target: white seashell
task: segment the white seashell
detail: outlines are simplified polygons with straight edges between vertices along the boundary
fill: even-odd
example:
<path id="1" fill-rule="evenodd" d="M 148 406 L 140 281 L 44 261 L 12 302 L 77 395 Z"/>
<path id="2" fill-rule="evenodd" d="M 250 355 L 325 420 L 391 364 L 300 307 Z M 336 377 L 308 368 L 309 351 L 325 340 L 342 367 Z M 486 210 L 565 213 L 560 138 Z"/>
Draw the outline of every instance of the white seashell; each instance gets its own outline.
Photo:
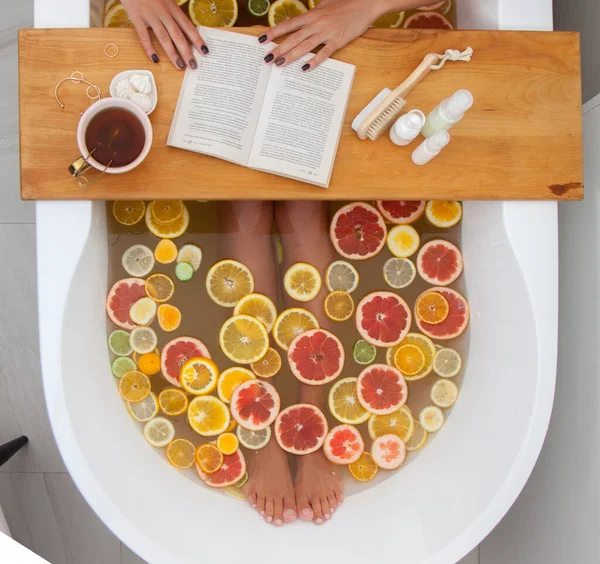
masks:
<path id="1" fill-rule="evenodd" d="M 152 89 L 152 85 L 150 80 L 148 76 L 136 74 L 131 77 L 130 82 L 131 86 L 133 90 L 147 95 L 151 93 Z"/>
<path id="2" fill-rule="evenodd" d="M 125 78 L 117 82 L 115 91 L 117 96 L 121 98 L 130 99 L 134 93 L 131 88 L 129 80 Z"/>
<path id="3" fill-rule="evenodd" d="M 140 92 L 136 92 L 131 95 L 130 100 L 143 110 L 145 113 L 149 113 L 151 110 L 153 105 L 151 100 L 149 96 Z"/>

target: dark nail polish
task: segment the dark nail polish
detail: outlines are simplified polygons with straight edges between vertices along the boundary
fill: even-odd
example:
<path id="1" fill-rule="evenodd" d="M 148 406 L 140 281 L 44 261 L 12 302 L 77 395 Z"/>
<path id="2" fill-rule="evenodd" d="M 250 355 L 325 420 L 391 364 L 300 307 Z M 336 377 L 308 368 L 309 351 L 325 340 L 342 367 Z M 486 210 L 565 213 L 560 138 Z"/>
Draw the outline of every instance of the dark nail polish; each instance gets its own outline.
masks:
<path id="1" fill-rule="evenodd" d="M 159 62 L 159 58 L 157 54 L 152 54 L 151 58 L 154 63 L 158 63 Z"/>
<path id="2" fill-rule="evenodd" d="M 207 54 L 209 53 L 209 49 L 208 48 L 206 45 L 202 45 L 201 48 L 202 53 L 206 55 Z"/>
<path id="3" fill-rule="evenodd" d="M 277 66 L 281 66 L 285 61 L 285 59 L 284 57 L 280 57 L 275 61 L 275 65 Z"/>
<path id="4" fill-rule="evenodd" d="M 196 69 L 197 67 L 197 63 L 195 59 L 190 59 L 189 64 L 189 65 L 192 69 Z"/>
<path id="5" fill-rule="evenodd" d="M 264 61 L 267 63 L 271 62 L 275 56 L 271 53 L 264 57 Z"/>
<path id="6" fill-rule="evenodd" d="M 182 59 L 180 58 L 178 58 L 176 62 L 177 66 L 182 70 L 185 69 L 185 65 Z"/>
<path id="7" fill-rule="evenodd" d="M 309 70 L 310 66 L 310 65 L 311 64 L 307 63 L 302 66 L 302 71 L 306 71 Z"/>
<path id="8" fill-rule="evenodd" d="M 267 40 L 267 36 L 265 33 L 258 38 L 259 43 L 263 43 Z"/>

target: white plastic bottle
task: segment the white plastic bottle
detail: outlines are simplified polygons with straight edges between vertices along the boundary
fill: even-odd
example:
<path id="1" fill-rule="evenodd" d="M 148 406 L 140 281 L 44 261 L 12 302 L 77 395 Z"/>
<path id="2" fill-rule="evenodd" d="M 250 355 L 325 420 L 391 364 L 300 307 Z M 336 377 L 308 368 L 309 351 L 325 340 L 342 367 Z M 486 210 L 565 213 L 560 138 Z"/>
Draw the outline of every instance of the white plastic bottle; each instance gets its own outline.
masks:
<path id="1" fill-rule="evenodd" d="M 427 138 L 432 136 L 436 132 L 444 130 L 446 131 L 462 120 L 465 114 L 471 107 L 474 101 L 472 93 L 469 90 L 464 89 L 456 91 L 451 97 L 444 100 L 435 108 L 430 113 L 427 117 L 425 124 L 421 132 L 423 136 Z"/>
<path id="2" fill-rule="evenodd" d="M 421 166 L 426 164 L 439 154 L 444 147 L 450 142 L 450 136 L 448 132 L 444 130 L 432 134 L 432 136 L 426 139 L 415 149 L 412 155 L 412 160 L 414 164 Z"/>
<path id="3" fill-rule="evenodd" d="M 390 138 L 392 142 L 399 146 L 405 146 L 412 142 L 419 134 L 425 122 L 425 115 L 419 110 L 411 110 L 411 111 L 401 116 L 393 125 L 390 130 Z"/>

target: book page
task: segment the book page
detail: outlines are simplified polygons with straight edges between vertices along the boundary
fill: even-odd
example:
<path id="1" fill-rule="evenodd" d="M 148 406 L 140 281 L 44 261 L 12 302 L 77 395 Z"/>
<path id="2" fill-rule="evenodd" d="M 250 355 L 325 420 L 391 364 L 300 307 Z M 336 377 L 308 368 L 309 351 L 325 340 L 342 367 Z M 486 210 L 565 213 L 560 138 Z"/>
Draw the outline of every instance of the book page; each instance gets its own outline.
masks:
<path id="1" fill-rule="evenodd" d="M 260 45 L 255 37 L 203 27 L 199 30 L 209 49 L 207 56 L 195 52 L 198 68 L 194 70 L 187 68 L 167 143 L 168 145 L 219 157 L 243 165 L 247 164 L 271 68 L 263 59 L 267 51 L 272 45 Z"/>
<path id="2" fill-rule="evenodd" d="M 274 67 L 268 85 L 249 161 L 249 167 L 328 187 L 349 97 L 355 69 L 353 65 L 329 59 L 314 70 L 303 72 L 300 67 L 313 56 L 309 55 L 281 69 Z"/>

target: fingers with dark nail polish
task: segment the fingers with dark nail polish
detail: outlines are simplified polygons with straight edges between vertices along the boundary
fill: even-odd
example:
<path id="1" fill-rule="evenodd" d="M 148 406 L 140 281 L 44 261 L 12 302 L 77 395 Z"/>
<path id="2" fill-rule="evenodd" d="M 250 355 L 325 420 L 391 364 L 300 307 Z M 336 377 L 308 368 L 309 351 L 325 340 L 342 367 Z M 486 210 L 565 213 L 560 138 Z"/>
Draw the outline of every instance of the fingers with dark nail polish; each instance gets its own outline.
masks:
<path id="1" fill-rule="evenodd" d="M 306 71 L 310 69 L 310 65 L 311 64 L 307 63 L 302 66 L 302 71 Z"/>
<path id="2" fill-rule="evenodd" d="M 179 57 L 176 61 L 177 67 L 182 70 L 185 69 L 185 65 L 182 59 L 180 58 Z"/>
<path id="3" fill-rule="evenodd" d="M 267 63 L 269 63 L 273 60 L 274 56 L 272 53 L 271 53 L 264 57 L 264 61 Z"/>
<path id="4" fill-rule="evenodd" d="M 158 63 L 159 62 L 159 58 L 157 54 L 152 54 L 152 60 L 154 63 Z"/>
<path id="5" fill-rule="evenodd" d="M 281 66 L 285 61 L 285 59 L 284 57 L 280 57 L 275 61 L 275 65 L 277 66 Z"/>
<path id="6" fill-rule="evenodd" d="M 201 48 L 202 53 L 206 55 L 207 54 L 209 53 L 209 49 L 208 48 L 206 45 L 202 45 Z"/>
<path id="7" fill-rule="evenodd" d="M 197 67 L 197 63 L 195 59 L 190 59 L 189 64 L 189 65 L 192 69 L 196 69 Z"/>
<path id="8" fill-rule="evenodd" d="M 267 39 L 267 35 L 265 33 L 258 38 L 258 40 L 260 43 L 264 43 Z"/>

